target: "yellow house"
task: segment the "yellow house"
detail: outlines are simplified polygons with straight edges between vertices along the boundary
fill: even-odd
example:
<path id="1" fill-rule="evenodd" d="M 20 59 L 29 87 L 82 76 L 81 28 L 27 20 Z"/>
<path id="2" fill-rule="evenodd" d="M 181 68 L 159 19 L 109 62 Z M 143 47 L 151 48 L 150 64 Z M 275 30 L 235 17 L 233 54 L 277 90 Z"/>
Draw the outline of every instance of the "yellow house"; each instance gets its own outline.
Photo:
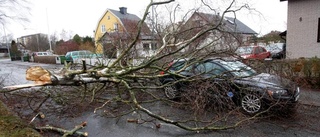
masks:
<path id="1" fill-rule="evenodd" d="M 95 36 L 96 53 L 101 54 L 102 54 L 106 51 L 103 50 L 105 50 L 101 42 L 101 38 L 102 39 L 104 35 L 116 32 L 117 33 L 126 33 L 129 31 L 134 30 L 132 26 L 132 22 L 136 22 L 136 23 L 141 20 L 139 17 L 133 14 L 127 13 L 127 8 L 125 7 L 121 7 L 120 6 L 119 11 L 110 9 L 107 9 L 105 13 L 103 15 L 99 20 L 95 31 Z M 130 23 L 131 21 L 131 27 L 130 25 L 129 21 Z"/>

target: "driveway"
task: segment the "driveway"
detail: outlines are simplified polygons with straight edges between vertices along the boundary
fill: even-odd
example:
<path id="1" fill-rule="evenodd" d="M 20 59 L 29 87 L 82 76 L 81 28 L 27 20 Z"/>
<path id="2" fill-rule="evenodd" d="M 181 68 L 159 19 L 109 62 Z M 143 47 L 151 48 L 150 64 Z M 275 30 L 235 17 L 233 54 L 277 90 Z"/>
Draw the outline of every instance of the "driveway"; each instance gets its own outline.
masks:
<path id="1" fill-rule="evenodd" d="M 43 120 L 37 120 L 34 122 L 38 125 L 52 125 L 65 128 L 66 129 L 73 129 L 75 125 L 77 125 L 84 121 L 87 121 L 87 126 L 80 131 L 89 132 L 89 136 L 96 137 L 152 137 L 177 137 L 181 136 L 186 137 L 191 137 L 195 136 L 199 137 L 226 136 L 279 136 L 291 137 L 292 136 L 320 136 L 320 129 L 318 124 L 320 109 L 320 90 L 305 89 L 301 89 L 301 96 L 299 105 L 297 107 L 297 113 L 294 117 L 286 118 L 269 118 L 256 120 L 251 123 L 243 125 L 237 128 L 230 130 L 211 132 L 189 132 L 175 126 L 161 122 L 159 122 L 161 127 L 157 129 L 153 123 L 149 123 L 139 124 L 127 122 L 128 119 L 137 118 L 137 114 L 133 113 L 122 117 L 118 119 L 114 118 L 108 118 L 98 114 L 93 113 L 94 108 L 90 108 L 82 112 L 76 111 L 77 108 L 73 108 L 75 113 L 79 114 L 75 117 L 66 117 L 62 115 L 49 115 Z M 41 66 L 47 69 L 58 69 L 64 66 L 60 65 L 32 63 L 28 62 L 12 61 L 5 59 L 0 59 L 1 66 L 0 71 L 0 76 L 6 76 L 5 85 L 24 84 L 29 82 L 25 80 L 25 70 L 30 66 Z M 154 108 L 164 113 L 169 111 L 163 109 L 162 105 L 155 105 Z M 24 108 L 17 108 L 15 104 L 9 107 L 16 111 Z M 22 118 L 28 122 L 32 118 L 22 115 Z M 51 134 L 44 134 L 44 136 L 59 136 L 61 135 Z M 24 110 L 26 114 L 30 115 L 30 113 L 33 115 L 29 110 Z"/>

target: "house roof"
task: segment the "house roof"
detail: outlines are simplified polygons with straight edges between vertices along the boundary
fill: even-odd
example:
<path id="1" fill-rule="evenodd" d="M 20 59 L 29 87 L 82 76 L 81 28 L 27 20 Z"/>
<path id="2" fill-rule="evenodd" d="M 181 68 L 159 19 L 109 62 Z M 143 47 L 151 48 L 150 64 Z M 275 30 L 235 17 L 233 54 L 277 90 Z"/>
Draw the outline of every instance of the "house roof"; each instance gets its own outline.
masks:
<path id="1" fill-rule="evenodd" d="M 6 43 L 0 43 L 0 49 L 7 49 L 7 47 Z M 10 46 L 9 43 L 8 45 Z"/>
<path id="2" fill-rule="evenodd" d="M 225 21 L 228 23 L 228 26 L 235 28 L 236 33 L 237 32 L 239 32 L 247 34 L 257 34 L 256 32 L 246 25 L 239 20 L 235 18 L 229 17 L 224 17 L 228 20 Z"/>
<path id="3" fill-rule="evenodd" d="M 123 20 L 128 19 L 126 20 L 140 21 L 141 19 L 137 16 L 133 14 L 128 13 L 124 14 L 122 14 L 119 10 L 107 9 L 111 12 L 123 22 Z"/>
<path id="4" fill-rule="evenodd" d="M 225 24 L 227 28 L 228 28 L 233 32 L 245 34 L 257 34 L 256 32 L 246 25 L 236 18 L 228 17 L 224 17 L 223 23 Z M 195 13 L 202 17 L 206 22 L 210 23 L 214 22 L 218 22 L 221 18 L 221 16 L 217 15 L 210 14 L 206 13 L 197 12 Z"/>
<path id="5" fill-rule="evenodd" d="M 119 10 L 107 9 L 107 10 L 102 16 L 99 21 L 97 25 L 97 27 L 99 27 L 99 23 L 103 18 L 107 12 L 109 12 L 115 16 L 117 18 L 118 18 L 121 24 L 124 28 L 127 33 L 137 32 L 138 28 L 138 23 L 141 19 L 137 16 L 133 14 L 126 12 L 126 8 L 124 7 L 120 7 Z M 141 34 L 141 35 L 145 35 L 151 32 L 148 26 L 144 23 L 142 27 Z M 114 34 L 106 32 L 102 37 L 113 35 L 119 35 L 119 33 L 114 31 L 115 34 Z M 121 11 L 121 8 L 125 8 L 125 12 Z M 121 35 L 123 35 L 122 33 Z"/>

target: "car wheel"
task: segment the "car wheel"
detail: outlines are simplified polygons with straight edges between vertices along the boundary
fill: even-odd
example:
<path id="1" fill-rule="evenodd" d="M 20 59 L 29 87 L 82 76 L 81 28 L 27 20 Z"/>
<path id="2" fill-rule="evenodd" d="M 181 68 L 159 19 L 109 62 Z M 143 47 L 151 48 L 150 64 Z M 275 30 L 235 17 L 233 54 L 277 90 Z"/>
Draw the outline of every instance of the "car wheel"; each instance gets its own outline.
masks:
<path id="1" fill-rule="evenodd" d="M 241 99 L 241 107 L 244 112 L 252 115 L 257 113 L 261 111 L 262 109 L 262 104 L 261 97 L 259 95 L 251 93 L 247 93 L 249 94 L 245 94 Z"/>
<path id="2" fill-rule="evenodd" d="M 169 99 L 174 99 L 178 97 L 179 93 L 179 92 L 176 86 L 174 85 L 170 85 L 172 86 L 168 86 L 164 87 L 165 96 Z"/>

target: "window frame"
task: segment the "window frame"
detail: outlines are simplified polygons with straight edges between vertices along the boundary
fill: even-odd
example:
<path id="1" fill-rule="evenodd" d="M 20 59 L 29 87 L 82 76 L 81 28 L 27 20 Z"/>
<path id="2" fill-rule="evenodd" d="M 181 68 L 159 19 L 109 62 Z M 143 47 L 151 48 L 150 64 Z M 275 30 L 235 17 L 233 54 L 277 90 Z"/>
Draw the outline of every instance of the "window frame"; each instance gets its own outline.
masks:
<path id="1" fill-rule="evenodd" d="M 101 32 L 104 32 L 102 33 L 106 32 L 106 26 L 105 25 L 101 25 Z"/>
<path id="2" fill-rule="evenodd" d="M 225 68 L 218 64 L 214 62 L 208 61 L 209 62 L 204 62 L 199 64 L 195 66 L 195 74 L 200 75 L 198 74 L 206 75 L 210 75 L 212 78 L 212 76 L 217 77 L 221 76 L 226 73 L 228 75 L 226 72 L 228 71 Z"/>
<path id="3" fill-rule="evenodd" d="M 119 28 L 118 23 L 114 23 L 113 25 L 114 29 L 114 31 L 118 31 Z"/>
<path id="4" fill-rule="evenodd" d="M 150 49 L 150 43 L 143 43 L 142 47 L 143 45 L 143 50 L 145 51 L 149 51 Z"/>
<path id="5" fill-rule="evenodd" d="M 318 31 L 317 35 L 318 33 L 317 38 L 317 42 L 320 43 L 320 18 L 318 18 Z"/>
<path id="6" fill-rule="evenodd" d="M 157 50 L 158 48 L 157 43 L 151 43 L 151 48 L 149 49 L 153 50 Z"/>

